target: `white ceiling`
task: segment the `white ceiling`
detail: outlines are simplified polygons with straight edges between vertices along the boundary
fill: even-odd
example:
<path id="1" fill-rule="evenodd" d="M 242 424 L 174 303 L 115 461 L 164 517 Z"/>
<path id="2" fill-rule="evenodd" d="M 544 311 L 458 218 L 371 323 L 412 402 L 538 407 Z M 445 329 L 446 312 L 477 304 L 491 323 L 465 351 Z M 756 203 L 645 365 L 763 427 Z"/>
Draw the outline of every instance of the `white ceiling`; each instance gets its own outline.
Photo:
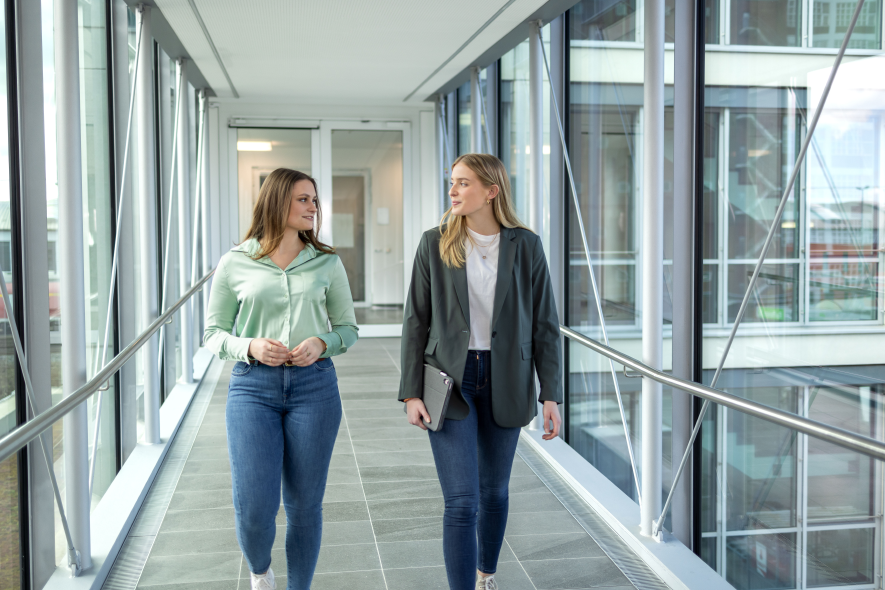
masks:
<path id="1" fill-rule="evenodd" d="M 408 103 L 417 104 L 472 63 L 486 50 L 534 13 L 546 0 L 374 0 L 154 0 L 160 10 L 219 97 L 235 97 L 224 72 L 225 68 L 238 96 L 244 100 L 312 104 L 401 104 L 410 95 Z M 222 69 L 191 5 L 199 12 L 223 65 Z M 428 79 L 441 66 L 452 57 L 451 61 Z"/>

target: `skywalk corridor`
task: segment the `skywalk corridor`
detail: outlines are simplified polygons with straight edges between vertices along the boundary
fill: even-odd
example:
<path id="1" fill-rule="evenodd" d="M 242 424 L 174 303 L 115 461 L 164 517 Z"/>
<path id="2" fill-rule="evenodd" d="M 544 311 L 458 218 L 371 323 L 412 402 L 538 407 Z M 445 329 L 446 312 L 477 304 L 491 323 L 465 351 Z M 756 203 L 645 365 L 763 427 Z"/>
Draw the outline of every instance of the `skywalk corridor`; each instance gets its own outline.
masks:
<path id="1" fill-rule="evenodd" d="M 362 339 L 350 352 L 335 358 L 344 413 L 335 448 L 325 497 L 323 545 L 313 586 L 314 590 L 347 588 L 356 590 L 447 589 L 441 545 L 443 502 L 426 433 L 406 423 L 400 403 L 395 400 L 399 377 L 399 339 Z M 224 420 L 224 411 L 231 365 L 214 361 L 103 588 L 110 590 L 149 588 L 153 590 L 231 590 L 248 588 L 248 570 L 236 543 Z M 613 590 L 668 588 L 634 556 L 599 518 L 573 495 L 522 441 L 513 467 L 509 521 L 497 577 L 502 590 L 580 589 L 603 587 Z M 273 562 L 279 589 L 286 588 L 284 549 L 285 515 L 281 506 Z"/>

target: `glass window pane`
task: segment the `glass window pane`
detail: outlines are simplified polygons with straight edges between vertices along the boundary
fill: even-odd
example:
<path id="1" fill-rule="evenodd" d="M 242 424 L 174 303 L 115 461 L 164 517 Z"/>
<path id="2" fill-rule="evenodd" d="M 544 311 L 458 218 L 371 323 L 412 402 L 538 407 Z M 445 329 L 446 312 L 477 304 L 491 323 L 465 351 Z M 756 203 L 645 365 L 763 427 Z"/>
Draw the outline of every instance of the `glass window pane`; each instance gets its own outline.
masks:
<path id="1" fill-rule="evenodd" d="M 796 587 L 796 534 L 779 534 L 777 535 L 757 535 L 728 538 L 726 548 L 726 579 L 738 590 L 788 589 Z"/>
<path id="2" fill-rule="evenodd" d="M 785 188 L 796 154 L 798 120 L 795 110 L 755 109 L 730 109 L 729 124 L 728 205 L 729 206 L 728 257 L 734 259 L 758 258 Z M 786 207 L 782 220 L 768 253 L 768 258 L 792 258 L 798 256 L 798 237 L 799 201 L 792 195 Z"/>
<path id="3" fill-rule="evenodd" d="M 763 264 L 754 289 L 749 300 L 743 319 L 743 323 L 760 322 L 772 323 L 781 322 L 799 322 L 799 264 Z M 728 264 L 728 322 L 734 322 L 746 291 L 755 266 L 751 264 Z"/>
<path id="4" fill-rule="evenodd" d="M 520 44 L 500 59 L 500 111 L 499 115 L 500 137 L 499 154 L 510 176 L 513 202 L 519 217 L 525 221 L 528 217 L 529 163 L 529 128 L 528 41 Z"/>
<path id="5" fill-rule="evenodd" d="M 874 528 L 864 528 L 864 529 L 809 531 L 807 536 L 808 542 L 807 587 L 835 586 L 858 584 L 868 584 L 874 582 Z"/>
<path id="6" fill-rule="evenodd" d="M 637 316 L 636 307 L 636 265 L 613 264 L 611 265 L 594 265 L 595 278 L 601 301 L 606 326 L 626 325 L 631 326 L 635 324 Z M 570 290 L 569 303 L 570 325 L 585 328 L 599 326 L 597 304 L 588 267 L 581 256 L 574 257 L 569 268 L 570 272 L 569 282 Z"/>
<path id="7" fill-rule="evenodd" d="M 846 254 L 841 258 L 809 261 L 809 321 L 843 321 L 876 320 L 878 316 L 878 290 L 876 286 L 879 269 L 878 263 L 870 261 L 850 261 Z"/>
<path id="8" fill-rule="evenodd" d="M 715 264 L 706 264 L 703 266 L 702 285 L 702 319 L 703 323 L 718 323 L 719 319 L 719 265 Z"/>
<path id="9" fill-rule="evenodd" d="M 619 0 L 614 2 L 603 0 L 582 0 L 571 9 L 569 14 L 572 31 L 572 39 L 578 39 L 594 41 L 636 41 L 636 20 L 637 16 L 635 0 Z"/>
<path id="10" fill-rule="evenodd" d="M 814 47 L 840 47 L 856 7 L 856 3 L 849 0 L 814 0 L 812 16 L 812 43 Z M 882 0 L 866 0 L 862 8 L 848 47 L 859 49 L 879 49 L 881 45 L 882 7 Z"/>
<path id="11" fill-rule="evenodd" d="M 471 152 L 471 85 L 469 81 L 458 88 L 457 93 L 458 127 L 458 156 Z"/>
<path id="12" fill-rule="evenodd" d="M 795 432 L 737 411 L 728 411 L 727 485 L 726 524 L 729 531 L 791 527 L 796 525 L 797 446 Z M 796 388 L 756 387 L 731 392 L 765 405 L 793 412 L 798 410 Z"/>
<path id="13" fill-rule="evenodd" d="M 796 0 L 731 0 L 731 20 L 730 41 L 732 45 L 781 46 L 799 46 L 801 42 L 801 3 Z"/>

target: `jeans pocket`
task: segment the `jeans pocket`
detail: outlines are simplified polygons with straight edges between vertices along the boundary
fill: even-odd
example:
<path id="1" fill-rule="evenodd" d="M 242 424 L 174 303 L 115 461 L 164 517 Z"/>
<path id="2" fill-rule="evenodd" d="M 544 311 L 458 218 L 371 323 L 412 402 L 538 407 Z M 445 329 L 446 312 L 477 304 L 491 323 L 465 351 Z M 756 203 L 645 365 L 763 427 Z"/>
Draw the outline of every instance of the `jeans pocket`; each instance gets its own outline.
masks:
<path id="1" fill-rule="evenodd" d="M 241 361 L 237 361 L 232 370 L 232 376 L 245 376 L 252 370 L 253 364 Z"/>
<path id="2" fill-rule="evenodd" d="M 318 359 L 313 365 L 317 370 L 325 372 L 334 371 L 334 365 L 331 358 L 325 358 L 323 359 Z"/>

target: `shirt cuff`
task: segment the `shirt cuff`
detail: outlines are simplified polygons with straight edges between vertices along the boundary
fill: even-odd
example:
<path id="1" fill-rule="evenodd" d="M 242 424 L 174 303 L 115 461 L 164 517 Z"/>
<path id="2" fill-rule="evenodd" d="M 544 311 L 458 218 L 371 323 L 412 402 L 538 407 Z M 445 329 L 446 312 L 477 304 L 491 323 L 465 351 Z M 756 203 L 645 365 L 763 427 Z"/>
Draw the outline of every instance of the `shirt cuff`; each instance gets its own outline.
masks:
<path id="1" fill-rule="evenodd" d="M 253 339 L 254 338 L 248 338 L 240 337 L 237 338 L 234 346 L 230 347 L 230 351 L 232 360 L 237 360 L 245 362 L 249 362 L 248 354 L 250 345 Z"/>
<path id="2" fill-rule="evenodd" d="M 334 332 L 324 334 L 316 336 L 326 344 L 326 351 L 320 355 L 320 358 L 328 358 L 335 355 L 340 349 L 342 341 L 339 335 Z"/>

